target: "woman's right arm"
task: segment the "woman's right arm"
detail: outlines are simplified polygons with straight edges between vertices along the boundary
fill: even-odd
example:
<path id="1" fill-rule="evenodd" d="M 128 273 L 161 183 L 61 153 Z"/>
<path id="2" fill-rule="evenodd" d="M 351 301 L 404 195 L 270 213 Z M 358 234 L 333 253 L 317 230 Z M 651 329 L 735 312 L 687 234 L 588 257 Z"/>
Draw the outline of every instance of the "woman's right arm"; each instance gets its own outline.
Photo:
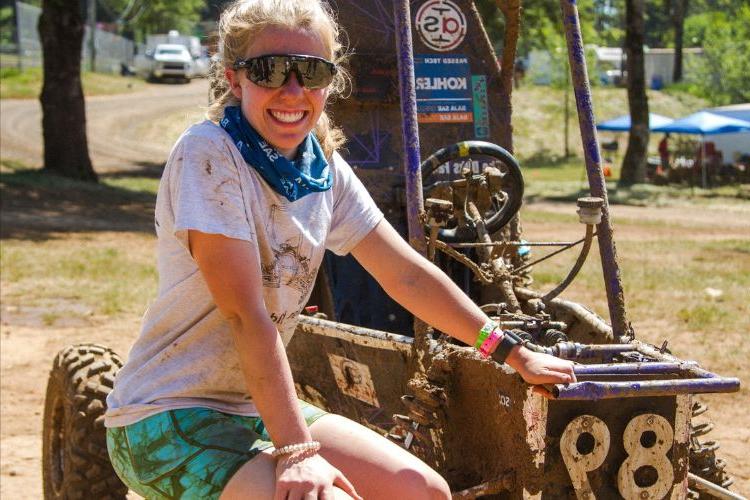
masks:
<path id="1" fill-rule="evenodd" d="M 250 243 L 246 241 L 189 230 L 190 250 L 206 282 L 218 309 L 230 322 L 233 336 L 248 390 L 276 447 L 311 441 L 311 437 L 298 403 L 290 368 L 282 340 L 265 307 L 262 291 L 261 270 Z M 277 472 L 277 497 L 285 499 L 288 492 L 295 498 L 309 492 L 322 493 L 334 484 L 353 496 L 357 495 L 350 483 L 334 468 L 319 456 L 309 456 L 300 460 L 281 460 Z"/>

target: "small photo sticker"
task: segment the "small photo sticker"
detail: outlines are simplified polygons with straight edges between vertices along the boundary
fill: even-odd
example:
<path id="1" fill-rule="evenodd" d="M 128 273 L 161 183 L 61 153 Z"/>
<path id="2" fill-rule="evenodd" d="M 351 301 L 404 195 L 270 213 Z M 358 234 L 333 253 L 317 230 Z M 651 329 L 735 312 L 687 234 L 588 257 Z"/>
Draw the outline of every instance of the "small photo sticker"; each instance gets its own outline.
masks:
<path id="1" fill-rule="evenodd" d="M 442 52 L 453 50 L 461 44 L 465 37 L 467 30 L 467 24 L 465 15 L 455 3 L 449 0 L 428 0 L 417 10 L 415 21 L 418 34 L 425 45 L 434 50 Z"/>

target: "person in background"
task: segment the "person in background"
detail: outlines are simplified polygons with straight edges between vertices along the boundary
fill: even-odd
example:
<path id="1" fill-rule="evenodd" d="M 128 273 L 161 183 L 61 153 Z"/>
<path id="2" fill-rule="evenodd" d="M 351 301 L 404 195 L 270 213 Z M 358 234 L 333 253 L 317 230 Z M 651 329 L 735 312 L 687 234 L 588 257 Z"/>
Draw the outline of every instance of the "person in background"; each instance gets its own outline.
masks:
<path id="1" fill-rule="evenodd" d="M 658 144 L 658 151 L 660 159 L 660 168 L 656 170 L 657 175 L 661 175 L 665 174 L 670 168 L 670 161 L 669 142 L 670 134 L 666 132 L 665 134 Z"/>

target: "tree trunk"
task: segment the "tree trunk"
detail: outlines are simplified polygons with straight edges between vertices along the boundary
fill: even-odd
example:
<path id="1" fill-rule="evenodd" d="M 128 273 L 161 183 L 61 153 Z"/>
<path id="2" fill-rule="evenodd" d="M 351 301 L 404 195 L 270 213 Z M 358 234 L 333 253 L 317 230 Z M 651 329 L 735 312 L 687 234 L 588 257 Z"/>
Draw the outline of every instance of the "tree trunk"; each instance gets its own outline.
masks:
<path id="1" fill-rule="evenodd" d="M 81 180 L 97 182 L 97 176 L 93 169 L 87 147 L 85 107 L 80 75 L 81 63 L 81 51 L 84 34 L 84 21 L 80 0 L 43 0 L 38 29 L 42 45 L 43 63 L 43 86 L 40 98 L 43 115 L 42 122 L 44 145 L 44 169 L 52 173 Z"/>
<path id="2" fill-rule="evenodd" d="M 628 100 L 631 119 L 631 126 L 627 148 L 623 162 L 619 185 L 624 186 L 645 182 L 648 140 L 649 142 L 648 105 L 646 89 L 643 44 L 644 46 L 644 18 L 643 14 L 644 0 L 626 0 L 626 27 L 625 46 L 627 57 L 626 63 L 628 88 Z"/>
<path id="3" fill-rule="evenodd" d="M 675 0 L 672 18 L 674 29 L 675 52 L 674 57 L 673 82 L 678 82 L 682 80 L 683 76 L 683 46 L 684 20 L 688 5 L 688 0 Z"/>

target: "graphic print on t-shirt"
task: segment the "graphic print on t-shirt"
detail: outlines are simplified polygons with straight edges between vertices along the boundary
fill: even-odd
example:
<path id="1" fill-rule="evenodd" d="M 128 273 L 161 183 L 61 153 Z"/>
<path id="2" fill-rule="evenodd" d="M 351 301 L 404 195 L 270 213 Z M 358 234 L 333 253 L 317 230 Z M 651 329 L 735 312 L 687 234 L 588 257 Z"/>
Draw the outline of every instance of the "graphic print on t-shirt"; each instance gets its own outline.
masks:
<path id="1" fill-rule="evenodd" d="M 282 285 L 288 286 L 300 292 L 300 300 L 305 300 L 307 293 L 312 287 L 317 270 L 311 269 L 311 260 L 312 248 L 304 249 L 303 244 L 304 238 L 299 234 L 295 234 L 282 241 L 276 230 L 279 226 L 276 219 L 280 211 L 284 210 L 284 206 L 276 205 L 271 205 L 266 231 L 270 238 L 271 248 L 274 254 L 271 262 L 262 265 L 262 275 L 263 287 L 278 288 Z"/>

